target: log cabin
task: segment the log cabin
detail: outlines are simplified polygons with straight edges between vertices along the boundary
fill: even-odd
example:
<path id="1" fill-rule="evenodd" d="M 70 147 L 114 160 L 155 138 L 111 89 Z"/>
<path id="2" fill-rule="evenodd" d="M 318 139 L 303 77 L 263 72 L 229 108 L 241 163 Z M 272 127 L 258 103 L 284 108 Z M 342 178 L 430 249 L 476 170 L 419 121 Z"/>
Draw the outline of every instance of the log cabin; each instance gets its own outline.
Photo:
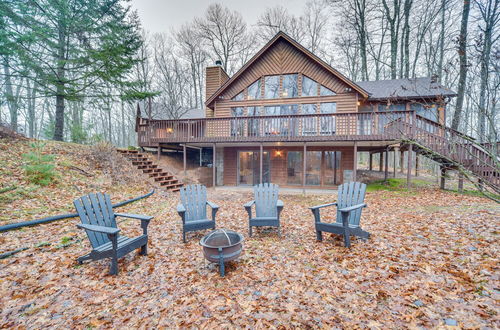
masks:
<path id="1" fill-rule="evenodd" d="M 387 170 L 387 153 L 389 149 L 409 150 L 407 172 L 410 180 L 412 140 L 424 136 L 427 144 L 442 139 L 449 129 L 445 127 L 447 104 L 456 93 L 441 85 L 433 78 L 420 78 L 354 82 L 345 76 L 283 32 L 279 32 L 231 77 L 224 70 L 220 62 L 206 68 L 206 92 L 205 113 L 197 118 L 166 119 L 147 117 L 139 109 L 136 128 L 140 147 L 166 148 L 183 148 L 185 169 L 186 148 L 212 149 L 213 185 L 252 185 L 262 182 L 271 182 L 290 187 L 333 187 L 357 178 L 358 152 L 385 153 Z"/>

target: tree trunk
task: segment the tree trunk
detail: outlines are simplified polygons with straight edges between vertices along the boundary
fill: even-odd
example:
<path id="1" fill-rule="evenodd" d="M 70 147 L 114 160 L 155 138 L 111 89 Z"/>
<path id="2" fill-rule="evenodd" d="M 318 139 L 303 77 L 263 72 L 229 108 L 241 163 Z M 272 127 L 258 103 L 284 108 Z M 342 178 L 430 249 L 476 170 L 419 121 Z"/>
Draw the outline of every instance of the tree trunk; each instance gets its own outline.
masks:
<path id="1" fill-rule="evenodd" d="M 441 27 L 439 41 L 440 41 L 439 46 L 439 57 L 437 73 L 438 77 L 438 80 L 441 84 L 442 80 L 443 69 L 444 55 L 444 49 L 445 27 L 445 17 L 446 1 L 448 0 L 442 0 L 441 9 Z"/>
<path id="2" fill-rule="evenodd" d="M 5 96 L 7 103 L 10 115 L 10 125 L 13 130 L 17 132 L 18 126 L 18 100 L 14 94 L 12 84 L 12 80 L 10 72 L 9 64 L 8 63 L 8 59 L 5 59 L 4 65 L 5 83 Z"/>
<path id="3" fill-rule="evenodd" d="M 66 36 L 64 23 L 62 18 L 58 25 L 58 43 L 57 66 L 56 98 L 56 105 L 55 124 L 54 135 L 53 139 L 59 141 L 64 141 L 64 131 L 65 97 L 65 70 L 66 42 Z"/>
<path id="4" fill-rule="evenodd" d="M 464 0 L 462 13 L 460 34 L 459 39 L 458 51 L 460 68 L 459 73 L 458 91 L 456 107 L 453 117 L 452 124 L 452 129 L 458 130 L 462 114 L 466 82 L 468 68 L 467 70 L 467 37 L 468 21 L 470 9 L 470 0 Z"/>

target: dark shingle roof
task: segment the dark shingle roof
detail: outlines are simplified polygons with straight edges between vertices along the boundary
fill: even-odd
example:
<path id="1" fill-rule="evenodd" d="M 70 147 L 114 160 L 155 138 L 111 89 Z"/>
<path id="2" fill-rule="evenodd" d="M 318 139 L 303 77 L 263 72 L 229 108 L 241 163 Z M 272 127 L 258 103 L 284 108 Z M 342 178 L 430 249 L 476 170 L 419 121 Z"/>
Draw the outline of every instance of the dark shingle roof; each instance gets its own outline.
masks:
<path id="1" fill-rule="evenodd" d="M 423 78 L 401 79 L 388 80 L 368 81 L 355 82 L 370 94 L 369 99 L 377 100 L 382 99 L 398 99 L 447 97 L 452 97 L 458 95 L 453 91 L 443 86 L 442 86 L 431 78 L 427 77 Z"/>

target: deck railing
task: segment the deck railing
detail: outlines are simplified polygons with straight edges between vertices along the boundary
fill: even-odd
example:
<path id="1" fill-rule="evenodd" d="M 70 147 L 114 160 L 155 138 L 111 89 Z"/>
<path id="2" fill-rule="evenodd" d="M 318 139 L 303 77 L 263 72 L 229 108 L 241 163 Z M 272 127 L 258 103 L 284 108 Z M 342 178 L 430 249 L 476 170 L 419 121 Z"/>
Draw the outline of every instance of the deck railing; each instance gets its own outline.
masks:
<path id="1" fill-rule="evenodd" d="M 350 113 L 315 114 L 233 117 L 223 117 L 192 119 L 168 120 L 146 120 L 138 126 L 139 144 L 143 146 L 151 146 L 160 143 L 191 143 L 224 142 L 266 142 L 281 141 L 285 142 L 304 141 L 359 140 L 383 140 L 398 139 L 402 136 L 410 134 L 415 115 L 414 111 L 396 111 L 392 112 Z"/>

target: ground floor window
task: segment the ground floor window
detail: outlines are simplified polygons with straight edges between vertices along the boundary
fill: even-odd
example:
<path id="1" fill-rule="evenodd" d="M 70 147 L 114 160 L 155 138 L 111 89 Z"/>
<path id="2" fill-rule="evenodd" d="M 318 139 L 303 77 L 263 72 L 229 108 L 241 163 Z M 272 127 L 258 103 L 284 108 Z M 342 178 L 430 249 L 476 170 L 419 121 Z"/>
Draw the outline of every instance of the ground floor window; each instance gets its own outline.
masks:
<path id="1" fill-rule="evenodd" d="M 341 162 L 341 151 L 306 151 L 306 185 L 311 186 L 322 186 L 335 185 L 340 183 L 341 172 L 340 168 Z M 303 165 L 303 151 L 289 151 L 287 154 L 287 184 L 292 185 L 302 185 Z"/>

